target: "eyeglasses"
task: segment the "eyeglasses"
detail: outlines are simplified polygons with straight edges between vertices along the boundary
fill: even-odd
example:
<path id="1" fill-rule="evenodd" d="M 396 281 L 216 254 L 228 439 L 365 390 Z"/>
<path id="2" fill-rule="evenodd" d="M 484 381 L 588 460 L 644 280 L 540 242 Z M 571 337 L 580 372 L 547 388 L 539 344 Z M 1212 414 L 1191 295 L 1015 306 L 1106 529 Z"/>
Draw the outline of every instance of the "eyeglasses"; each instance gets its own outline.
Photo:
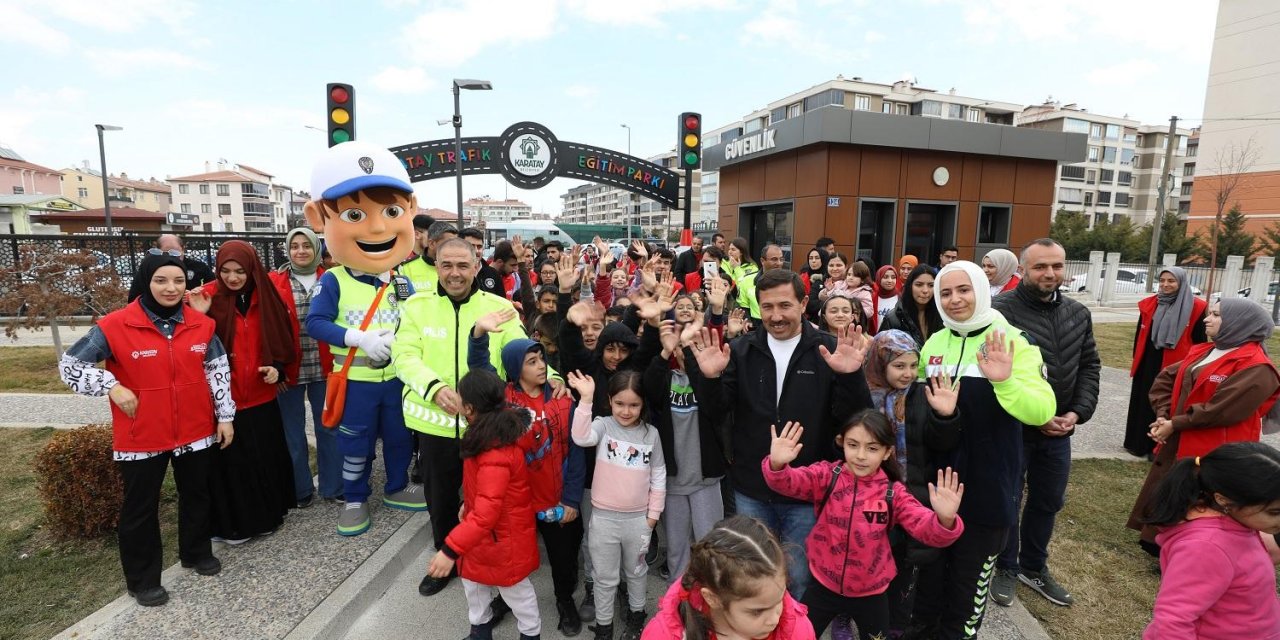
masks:
<path id="1" fill-rule="evenodd" d="M 156 248 L 151 248 L 147 250 L 148 255 L 157 256 L 167 255 L 180 258 L 183 256 L 180 250 L 163 250 Z"/>

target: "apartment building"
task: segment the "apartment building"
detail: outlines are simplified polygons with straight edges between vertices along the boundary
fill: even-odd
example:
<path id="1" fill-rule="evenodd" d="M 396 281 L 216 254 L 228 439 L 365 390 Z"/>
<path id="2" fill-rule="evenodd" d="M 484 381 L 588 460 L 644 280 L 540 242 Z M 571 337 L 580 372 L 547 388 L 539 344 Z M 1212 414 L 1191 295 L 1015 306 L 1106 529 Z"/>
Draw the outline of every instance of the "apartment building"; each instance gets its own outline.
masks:
<path id="1" fill-rule="evenodd" d="M 124 171 L 118 176 L 108 175 L 108 186 L 112 207 L 128 207 L 151 212 L 167 213 L 171 211 L 171 187 L 167 182 L 158 180 L 153 177 L 147 180 L 131 180 Z M 90 168 L 87 160 L 79 167 L 69 167 L 61 171 L 61 193 L 63 197 L 88 209 L 102 209 L 104 205 L 103 199 L 101 173 Z"/>
<path id="2" fill-rule="evenodd" d="M 219 161 L 216 171 L 211 171 L 207 162 L 205 173 L 167 179 L 172 188 L 173 205 L 179 213 L 199 215 L 200 230 L 226 232 L 286 232 L 286 215 L 289 199 L 289 188 L 275 189 L 272 175 L 245 165 L 229 165 Z"/>
<path id="3" fill-rule="evenodd" d="M 0 195 L 46 195 L 55 196 L 60 195 L 59 171 L 29 162 L 15 151 L 0 144 Z"/>
<path id="4" fill-rule="evenodd" d="M 1180 219 L 1185 220 L 1190 212 L 1197 161 L 1199 153 L 1200 127 L 1195 127 L 1192 131 L 1187 141 L 1186 154 L 1184 159 L 1177 211 Z"/>
<path id="5" fill-rule="evenodd" d="M 568 224 L 636 224 L 647 230 L 683 225 L 683 210 L 672 210 L 657 202 L 617 187 L 605 184 L 589 183 L 572 189 L 562 195 L 562 212 L 556 222 Z M 703 191 L 702 172 L 695 170 L 693 174 L 692 211 L 692 222 L 697 223 L 704 219 L 700 214 Z M 676 152 L 672 150 L 646 159 L 668 169 L 676 169 Z M 714 219 L 715 208 L 711 208 L 709 218 Z"/>
<path id="6" fill-rule="evenodd" d="M 474 221 L 499 222 L 508 222 L 531 219 L 532 207 L 522 201 L 509 199 L 497 200 L 492 199 L 488 196 L 468 199 L 464 202 L 463 211 L 464 219 Z"/>

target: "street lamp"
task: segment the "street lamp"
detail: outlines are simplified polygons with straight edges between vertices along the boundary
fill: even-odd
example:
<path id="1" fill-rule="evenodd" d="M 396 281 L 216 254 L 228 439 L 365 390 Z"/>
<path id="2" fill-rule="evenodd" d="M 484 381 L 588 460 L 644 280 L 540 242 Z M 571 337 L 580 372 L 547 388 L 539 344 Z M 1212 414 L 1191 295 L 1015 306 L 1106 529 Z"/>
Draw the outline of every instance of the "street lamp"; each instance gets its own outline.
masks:
<path id="1" fill-rule="evenodd" d="M 458 230 L 461 231 L 464 226 L 463 216 L 461 133 L 460 94 L 460 89 L 475 90 L 492 90 L 492 85 L 489 81 L 472 79 L 455 79 L 452 81 L 454 104 L 453 124 L 455 129 L 455 156 Z"/>
<path id="2" fill-rule="evenodd" d="M 102 185 L 104 193 L 104 213 L 106 229 L 106 233 L 108 237 L 113 236 L 113 228 L 110 210 L 109 197 L 109 184 L 107 171 L 105 160 L 104 131 L 118 131 L 123 129 L 119 126 L 100 124 L 95 124 L 99 140 L 100 154 L 100 162 Z"/>
<path id="3" fill-rule="evenodd" d="M 632 240 L 631 230 L 630 211 L 631 206 L 630 201 L 631 196 L 628 192 L 627 197 L 628 199 L 626 209 L 624 212 L 624 221 L 627 231 L 627 244 L 630 245 Z M 619 125 L 627 130 L 627 155 L 631 156 L 631 127 L 626 123 Z"/>

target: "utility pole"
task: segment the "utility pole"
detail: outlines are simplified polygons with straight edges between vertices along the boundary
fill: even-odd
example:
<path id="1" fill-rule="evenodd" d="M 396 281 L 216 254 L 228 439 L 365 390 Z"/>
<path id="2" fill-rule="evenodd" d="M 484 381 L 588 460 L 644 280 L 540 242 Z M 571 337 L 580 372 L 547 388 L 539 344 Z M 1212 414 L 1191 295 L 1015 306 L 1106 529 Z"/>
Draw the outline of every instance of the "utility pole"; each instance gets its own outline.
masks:
<path id="1" fill-rule="evenodd" d="M 1147 288 L 1154 287 L 1160 257 L 1159 252 L 1163 223 L 1166 211 L 1166 201 L 1169 191 L 1172 173 L 1172 161 L 1177 139 L 1176 131 L 1178 116 L 1171 116 L 1166 143 L 1162 175 L 1158 192 L 1158 200 L 1156 204 L 1156 217 L 1153 223 L 1152 230 L 1147 279 Z"/>

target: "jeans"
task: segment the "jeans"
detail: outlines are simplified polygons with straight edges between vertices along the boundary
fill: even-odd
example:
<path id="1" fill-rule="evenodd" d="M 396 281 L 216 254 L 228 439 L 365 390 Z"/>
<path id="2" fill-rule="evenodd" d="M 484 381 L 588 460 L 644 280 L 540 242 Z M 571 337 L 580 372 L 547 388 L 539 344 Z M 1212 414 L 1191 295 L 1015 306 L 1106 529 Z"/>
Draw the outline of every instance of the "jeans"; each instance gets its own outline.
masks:
<path id="1" fill-rule="evenodd" d="M 1055 525 L 1056 514 L 1063 508 L 1070 470 L 1071 437 L 1053 437 L 1026 441 L 1015 501 L 1021 504 L 1023 492 L 1021 479 L 1025 477 L 1026 499 L 1021 516 L 1021 528 L 1016 521 L 1009 533 L 1008 538 L 997 564 L 1000 569 L 1018 571 L 1023 568 L 1035 572 L 1043 571 L 1046 566 L 1049 542 Z"/>
<path id="2" fill-rule="evenodd" d="M 301 500 L 313 494 L 313 489 L 305 427 L 306 417 L 304 400 L 310 404 L 316 442 L 317 464 L 320 496 L 324 498 L 342 497 L 341 457 L 338 452 L 334 430 L 322 427 L 321 418 L 327 385 L 324 380 L 314 382 L 292 386 L 277 396 L 284 425 L 284 433 L 293 467 L 296 498 Z"/>
<path id="3" fill-rule="evenodd" d="M 736 513 L 758 519 L 779 536 L 787 555 L 788 569 L 788 590 L 794 599 L 801 600 L 810 582 L 811 578 L 807 563 L 806 538 L 817 521 L 812 504 L 773 503 L 757 500 L 739 492 L 735 492 Z"/>

